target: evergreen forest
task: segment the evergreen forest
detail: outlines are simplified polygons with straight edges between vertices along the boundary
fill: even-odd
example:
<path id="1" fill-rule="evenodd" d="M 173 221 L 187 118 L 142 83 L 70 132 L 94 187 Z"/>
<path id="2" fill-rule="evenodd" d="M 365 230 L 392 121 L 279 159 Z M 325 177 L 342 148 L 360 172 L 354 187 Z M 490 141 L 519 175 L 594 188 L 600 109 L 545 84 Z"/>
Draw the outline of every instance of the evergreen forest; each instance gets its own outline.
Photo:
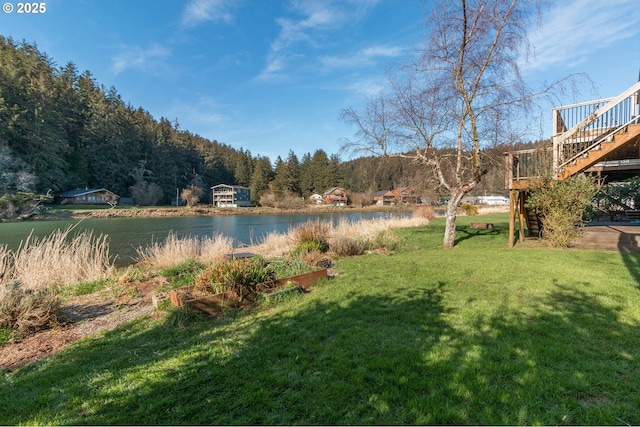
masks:
<path id="1" fill-rule="evenodd" d="M 424 197 L 433 200 L 446 196 L 430 179 L 425 166 L 400 157 L 360 157 L 343 162 L 337 153 L 329 154 L 321 149 L 298 156 L 291 150 L 286 158 L 273 159 L 194 134 L 180 127 L 177 119 L 155 118 L 145 109 L 128 105 L 114 87 L 106 89 L 88 71 L 80 72 L 72 62 L 60 67 L 34 44 L 0 36 L 0 196 L 25 192 L 54 194 L 76 188 L 106 188 L 125 198 L 137 194 L 155 194 L 151 200 L 134 200 L 138 204 L 169 204 L 177 189 L 199 186 L 207 196 L 210 187 L 221 183 L 248 186 L 252 191 L 252 198 L 257 205 L 264 193 L 306 197 L 335 186 L 343 187 L 352 193 L 368 193 L 400 187 L 411 186 Z M 502 157 L 505 147 L 495 147 L 486 152 L 488 171 L 478 191 L 500 192 L 504 190 Z M 209 203 L 205 195 L 201 202 Z"/>

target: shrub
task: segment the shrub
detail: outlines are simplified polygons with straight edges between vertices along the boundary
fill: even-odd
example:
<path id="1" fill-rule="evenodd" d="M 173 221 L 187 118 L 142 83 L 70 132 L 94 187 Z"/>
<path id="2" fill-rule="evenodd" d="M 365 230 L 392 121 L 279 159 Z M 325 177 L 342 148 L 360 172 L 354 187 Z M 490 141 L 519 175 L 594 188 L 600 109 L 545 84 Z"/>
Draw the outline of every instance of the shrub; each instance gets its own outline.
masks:
<path id="1" fill-rule="evenodd" d="M 460 207 L 465 214 L 468 215 L 478 215 L 478 207 L 468 202 L 463 202 Z"/>
<path id="2" fill-rule="evenodd" d="M 389 251 L 396 251 L 399 247 L 400 241 L 396 234 L 389 230 L 383 230 L 378 233 L 375 238 L 371 241 L 369 245 L 369 249 L 375 250 L 376 249 L 381 249 Z"/>
<path id="3" fill-rule="evenodd" d="M 359 255 L 363 252 L 363 248 L 361 244 L 355 240 L 348 237 L 342 236 L 335 238 L 331 244 L 331 250 L 338 256 L 352 256 Z"/>
<path id="4" fill-rule="evenodd" d="M 413 212 L 413 217 L 424 218 L 428 220 L 432 220 L 436 218 L 436 216 L 435 209 L 430 205 L 424 205 L 417 207 Z"/>
<path id="5" fill-rule="evenodd" d="M 329 249 L 328 238 L 332 228 L 329 223 L 309 220 L 293 229 L 292 234 L 293 239 L 296 244 L 296 249 L 300 252 L 313 252 L 311 251 L 325 252 Z"/>
<path id="6" fill-rule="evenodd" d="M 542 218 L 544 232 L 543 237 L 552 247 L 565 247 L 578 236 L 581 231 L 585 209 L 591 205 L 592 199 L 596 191 L 596 186 L 593 178 L 581 176 L 569 178 L 561 181 L 552 182 L 533 191 L 527 202 L 527 207 L 534 209 Z"/>
<path id="7" fill-rule="evenodd" d="M 58 299 L 54 294 L 47 290 L 32 290 L 24 288 L 19 280 L 15 280 L 0 286 L 0 329 L 12 329 L 17 331 L 19 335 L 27 334 L 44 328 L 56 320 L 56 314 L 59 308 L 59 303 Z"/>
<path id="8" fill-rule="evenodd" d="M 232 291 L 241 300 L 248 295 L 256 293 L 257 285 L 261 283 L 267 282 L 275 279 L 273 272 L 268 267 L 267 263 L 261 257 L 254 257 L 249 259 L 234 259 L 227 261 L 218 262 L 207 268 L 200 274 L 196 278 L 195 286 L 197 290 L 209 293 L 218 293 Z"/>

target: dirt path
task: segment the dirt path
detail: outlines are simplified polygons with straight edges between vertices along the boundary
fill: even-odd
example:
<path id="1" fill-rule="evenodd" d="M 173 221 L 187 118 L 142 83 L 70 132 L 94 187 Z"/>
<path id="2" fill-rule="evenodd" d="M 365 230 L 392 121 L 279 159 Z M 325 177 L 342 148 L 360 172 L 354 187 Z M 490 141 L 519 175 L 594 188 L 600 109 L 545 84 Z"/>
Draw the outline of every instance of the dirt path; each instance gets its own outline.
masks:
<path id="1" fill-rule="evenodd" d="M 109 331 L 139 316 L 162 316 L 161 312 L 156 311 L 152 304 L 152 296 L 161 284 L 160 279 L 151 280 L 119 289 L 106 289 L 98 293 L 67 299 L 62 304 L 62 314 L 68 321 L 64 324 L 55 326 L 50 329 L 41 331 L 12 343 L 0 347 L 0 367 L 9 370 L 14 370 L 23 365 L 51 356 L 64 349 L 79 339 L 105 331 Z"/>

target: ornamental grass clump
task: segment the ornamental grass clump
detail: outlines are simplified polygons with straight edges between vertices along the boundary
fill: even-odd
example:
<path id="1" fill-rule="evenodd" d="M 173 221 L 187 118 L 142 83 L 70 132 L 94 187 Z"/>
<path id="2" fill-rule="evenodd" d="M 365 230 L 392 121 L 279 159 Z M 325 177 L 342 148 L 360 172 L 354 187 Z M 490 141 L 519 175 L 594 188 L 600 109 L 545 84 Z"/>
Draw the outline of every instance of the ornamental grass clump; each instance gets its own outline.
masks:
<path id="1" fill-rule="evenodd" d="M 328 240 L 332 228 L 330 223 L 325 222 L 309 220 L 293 229 L 292 233 L 292 237 L 296 245 L 296 250 L 299 252 L 326 252 L 329 248 Z"/>
<path id="2" fill-rule="evenodd" d="M 8 264 L 5 274 L 5 282 L 19 280 L 24 289 L 37 291 L 42 290 L 57 289 L 65 285 L 70 285 L 104 279 L 110 276 L 115 270 L 112 259 L 109 254 L 108 236 L 102 234 L 95 238 L 91 231 L 86 230 L 74 235 L 71 233 L 74 227 L 70 227 L 63 231 L 57 230 L 50 235 L 39 239 L 30 234 L 15 252 L 0 248 L 0 258 L 6 256 Z"/>
<path id="3" fill-rule="evenodd" d="M 200 274 L 196 277 L 195 286 L 196 291 L 206 293 L 214 294 L 226 292 L 232 292 L 235 296 L 241 300 L 248 296 L 257 292 L 259 284 L 275 280 L 275 275 L 264 259 L 258 257 L 254 257 L 249 259 L 234 259 L 215 263 L 207 268 Z"/>

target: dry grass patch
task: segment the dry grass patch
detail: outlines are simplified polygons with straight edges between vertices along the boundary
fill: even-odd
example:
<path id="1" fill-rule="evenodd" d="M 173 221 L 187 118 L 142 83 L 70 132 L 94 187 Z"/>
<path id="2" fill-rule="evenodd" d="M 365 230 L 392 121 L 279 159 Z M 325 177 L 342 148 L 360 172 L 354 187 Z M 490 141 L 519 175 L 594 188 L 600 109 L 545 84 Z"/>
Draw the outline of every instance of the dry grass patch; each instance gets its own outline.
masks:
<path id="1" fill-rule="evenodd" d="M 95 237 L 91 231 L 84 231 L 73 236 L 70 234 L 74 227 L 70 227 L 63 231 L 57 230 L 48 236 L 39 239 L 30 234 L 15 252 L 9 251 L 5 248 L 0 249 L 0 258 L 6 257 L 8 265 L 4 280 L 9 281 L 19 280 L 24 289 L 36 291 L 55 288 L 66 285 L 103 279 L 112 274 L 115 270 L 109 251 L 108 239 L 106 235 L 100 235 Z"/>
<path id="2" fill-rule="evenodd" d="M 180 238 L 171 231 L 164 242 L 154 242 L 150 246 L 137 248 L 138 257 L 137 262 L 142 265 L 154 268 L 166 268 L 185 261 L 191 259 L 199 261 L 203 263 L 210 263 L 221 259 L 225 254 L 233 251 L 233 239 L 222 235 L 200 238 L 191 236 Z"/>

